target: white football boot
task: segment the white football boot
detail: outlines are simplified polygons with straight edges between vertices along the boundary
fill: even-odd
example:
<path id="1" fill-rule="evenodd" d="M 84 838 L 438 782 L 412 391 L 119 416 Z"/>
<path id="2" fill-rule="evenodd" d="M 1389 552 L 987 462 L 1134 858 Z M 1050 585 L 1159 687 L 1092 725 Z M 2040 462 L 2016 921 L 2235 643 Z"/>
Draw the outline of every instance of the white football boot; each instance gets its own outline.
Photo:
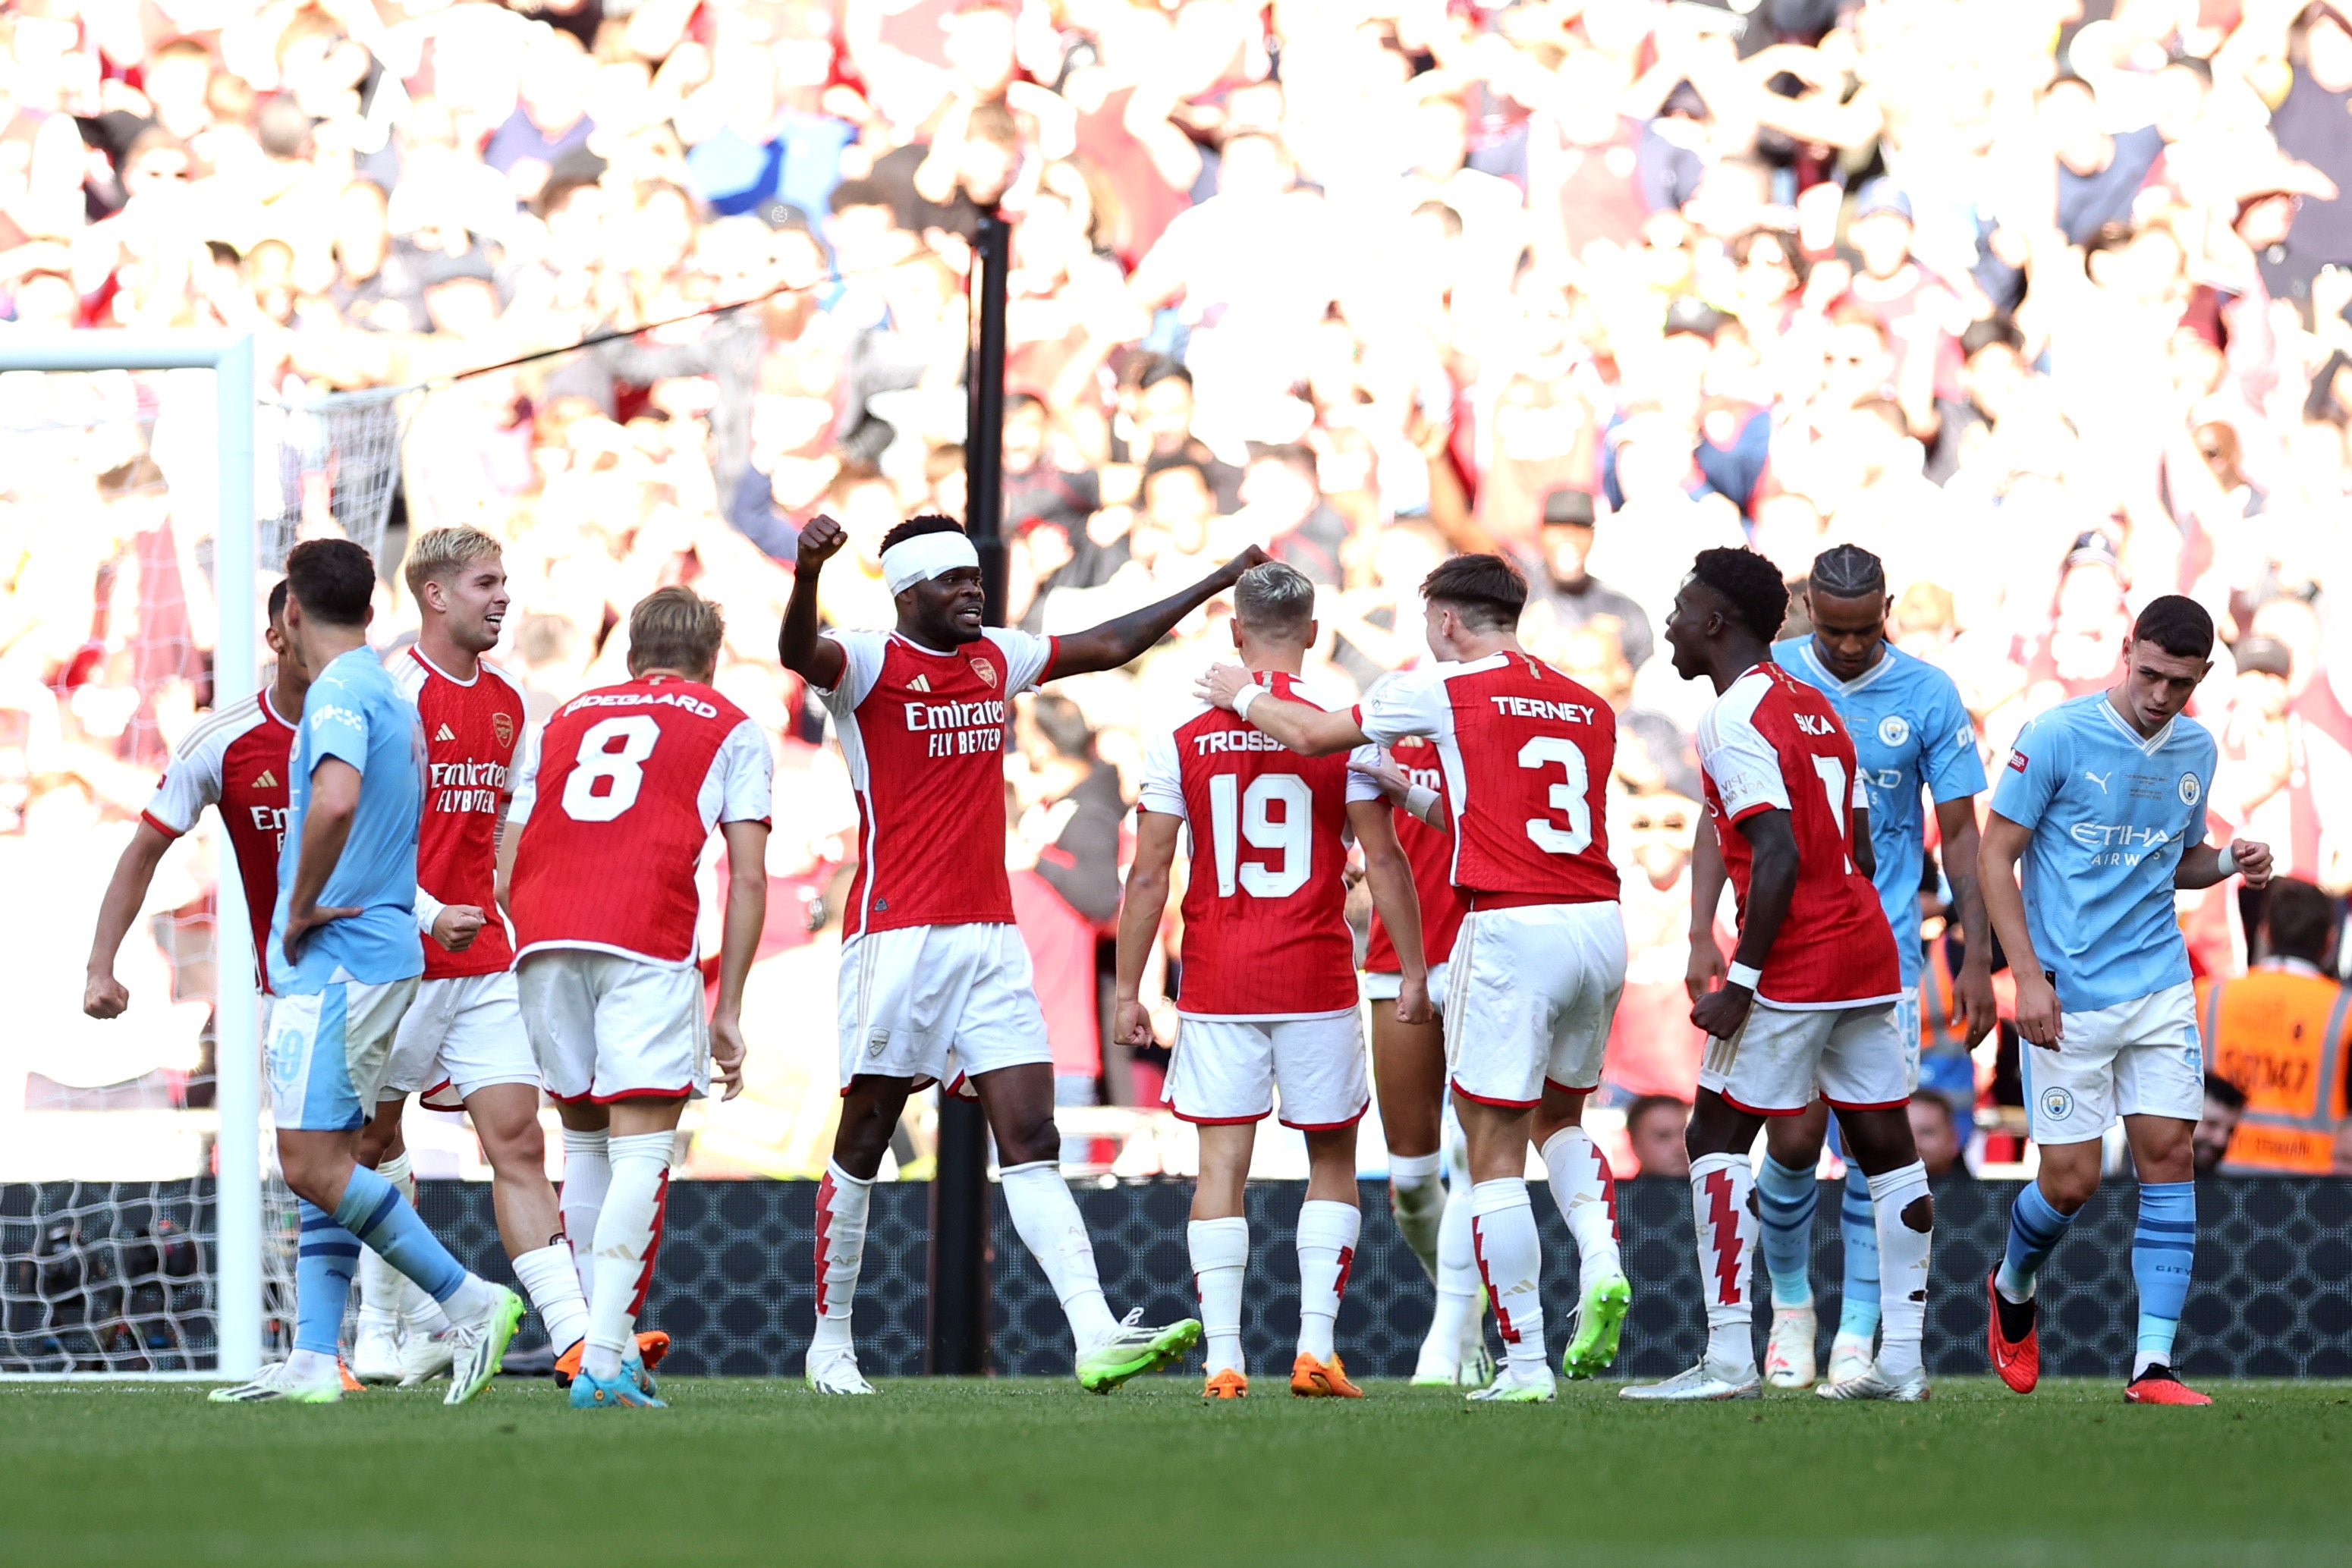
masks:
<path id="1" fill-rule="evenodd" d="M 1764 1379 L 1777 1388 L 1802 1388 L 1815 1382 L 1818 1322 L 1815 1308 L 1810 1303 L 1796 1307 L 1775 1306 L 1763 1364 Z"/>

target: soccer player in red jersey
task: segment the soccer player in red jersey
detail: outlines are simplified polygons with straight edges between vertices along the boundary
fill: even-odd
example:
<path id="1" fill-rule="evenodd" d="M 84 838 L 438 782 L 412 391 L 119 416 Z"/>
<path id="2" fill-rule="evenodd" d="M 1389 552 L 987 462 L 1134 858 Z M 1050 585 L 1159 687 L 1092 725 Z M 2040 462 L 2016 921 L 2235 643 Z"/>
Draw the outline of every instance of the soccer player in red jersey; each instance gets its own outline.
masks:
<path id="1" fill-rule="evenodd" d="M 1301 1281 L 1299 1336 L 1290 1380 L 1296 1396 L 1360 1398 L 1333 1345 L 1334 1325 L 1360 1235 L 1355 1130 L 1370 1102 L 1343 874 L 1350 830 L 1363 845 L 1372 898 L 1392 929 L 1402 975 L 1393 1013 L 1418 1023 L 1430 1014 L 1413 882 L 1380 790 L 1336 756 L 1303 758 L 1225 710 L 1209 706 L 1148 735 L 1134 858 L 1118 917 L 1116 1029 L 1130 1046 L 1153 1042 L 1140 980 L 1164 915 L 1179 834 L 1190 827 L 1176 1043 L 1168 1090 L 1176 1115 L 1197 1125 L 1201 1160 L 1187 1238 L 1207 1344 L 1205 1398 L 1237 1398 L 1248 1393 L 1241 1345 L 1242 1295 L 1250 1247 L 1244 1193 L 1258 1123 L 1274 1111 L 1306 1137 L 1310 1177 L 1295 1231 Z M 1248 570 L 1234 589 L 1234 640 L 1245 669 L 1273 695 L 1328 708 L 1297 679 L 1317 633 L 1314 585 L 1293 567 L 1273 561 Z"/>
<path id="2" fill-rule="evenodd" d="M 119 948 L 143 902 L 158 865 L 173 841 L 192 830 L 206 803 L 218 808 L 243 888 L 259 973 L 266 974 L 268 925 L 277 901 L 278 865 L 287 815 L 289 759 L 310 678 L 288 640 L 283 619 L 288 590 L 282 579 L 269 594 L 265 641 L 278 661 L 272 685 L 198 722 L 183 739 L 121 857 L 101 904 L 86 975 L 84 1011 L 94 1019 L 121 1017 L 131 999 L 113 971 Z"/>
<path id="3" fill-rule="evenodd" d="M 995 1136 L 1005 1207 L 1072 1322 L 1081 1385 L 1100 1393 L 1162 1364 L 1198 1341 L 1197 1320 L 1158 1328 L 1114 1320 L 1103 1298 L 1090 1240 L 1059 1168 L 1051 1054 L 1005 873 L 1003 753 L 1013 696 L 1047 679 L 1119 667 L 1150 648 L 1185 616 L 1266 558 L 1254 547 L 1186 591 L 1083 632 L 1052 639 L 982 624 L 982 584 L 975 547 L 950 518 L 924 516 L 898 525 L 884 538 L 884 578 L 897 602 L 896 630 L 818 632 L 817 580 L 846 537 L 839 523 L 821 516 L 801 533 L 794 586 L 780 636 L 780 659 L 823 697 L 836 727 L 860 807 L 859 865 L 845 915 L 838 1011 L 843 1107 L 831 1163 L 817 1197 L 816 1327 L 805 1371 L 812 1388 L 850 1396 L 873 1392 L 857 1369 L 849 1327 L 872 1185 L 908 1093 L 929 1081 L 952 1092 L 969 1080 Z"/>
<path id="4" fill-rule="evenodd" d="M 1471 905 L 1451 954 L 1444 1019 L 1451 1085 L 1470 1148 L 1475 1249 L 1507 1352 L 1506 1369 L 1473 1399 L 1539 1403 L 1555 1395 L 1543 1345 L 1538 1236 L 1523 1176 L 1530 1133 L 1561 1158 L 1553 1186 L 1581 1256 L 1580 1321 L 1566 1360 L 1571 1375 L 1584 1375 L 1612 1362 L 1630 1292 L 1618 1256 L 1607 1170 L 1579 1125 L 1585 1098 L 1600 1082 L 1602 1055 L 1627 963 L 1615 869 L 1607 857 L 1603 795 L 1615 757 L 1614 716 L 1604 699 L 1523 652 L 1514 633 L 1528 590 L 1518 570 L 1496 555 L 1460 555 L 1438 566 L 1423 582 L 1427 641 L 1437 663 L 1383 681 L 1365 705 L 1336 714 L 1272 695 L 1234 666 L 1219 666 L 1202 679 L 1202 695 L 1309 757 L 1419 735 L 1435 740 L 1448 784 L 1454 848 L 1452 876 Z"/>
<path id="5" fill-rule="evenodd" d="M 417 925 L 429 936 L 419 991 L 400 1022 L 378 1105 L 359 1155 L 414 1203 L 415 1186 L 399 1128 L 407 1095 L 421 1092 L 437 1108 L 463 1105 L 493 1172 L 493 1197 L 502 1243 L 560 1357 L 572 1357 L 586 1330 L 587 1307 L 546 1166 L 539 1113 L 541 1075 L 520 1015 L 511 933 L 496 913 L 497 841 L 527 717 L 521 688 L 482 656 L 497 644 L 509 599 L 498 540 L 465 526 L 426 530 L 412 543 L 404 573 L 422 620 L 417 642 L 392 663 L 394 685 L 416 706 L 425 741 L 427 773 L 418 848 Z M 420 1383 L 447 1368 L 452 1354 L 428 1299 L 373 1252 L 360 1260 L 362 1304 L 352 1371 L 364 1381 Z"/>
<path id="6" fill-rule="evenodd" d="M 584 1349 L 570 1386 L 573 1407 L 658 1406 L 633 1332 L 653 1276 L 677 1120 L 687 1099 L 704 1093 L 715 1068 L 730 1099 L 742 1087 L 741 996 L 764 920 L 772 754 L 761 727 L 709 685 L 724 630 L 719 609 L 683 587 L 663 587 L 637 604 L 629 617 L 629 681 L 578 695 L 550 716 L 535 755 L 519 773 L 509 814 L 511 856 L 507 906 L 518 933 L 520 1007 L 546 1086 L 569 1133 L 605 1131 L 609 1178 L 593 1227 L 593 1263 Z M 729 867 L 716 1002 L 706 1029 L 697 949 L 697 863 L 714 827 L 723 835 Z"/>
<path id="7" fill-rule="evenodd" d="M 1882 1254 L 1883 1343 L 1875 1363 L 1857 1375 L 1820 1386 L 1824 1398 L 1921 1400 L 1929 1393 L 1920 1356 L 1934 1206 L 1907 1123 L 1907 1053 L 1894 1019 L 1903 988 L 1891 931 L 1874 890 L 1865 787 L 1857 775 L 1854 747 L 1825 695 L 1772 664 L 1769 646 L 1786 614 L 1787 592 L 1776 566 L 1750 549 L 1702 550 L 1664 628 L 1677 674 L 1710 680 L 1718 695 L 1697 730 L 1704 794 L 1740 911 L 1739 938 L 1723 986 L 1698 998 L 1691 1019 L 1709 1036 L 1686 1138 L 1700 1268 L 1707 1296 L 1708 1348 L 1700 1364 L 1664 1382 L 1623 1389 L 1626 1399 L 1692 1401 L 1760 1397 L 1752 1336 L 1749 1280 L 1757 1228 L 1749 1152 L 1766 1117 L 1801 1115 L 1817 1093 L 1836 1113 L 1852 1157 L 1869 1179 Z"/>

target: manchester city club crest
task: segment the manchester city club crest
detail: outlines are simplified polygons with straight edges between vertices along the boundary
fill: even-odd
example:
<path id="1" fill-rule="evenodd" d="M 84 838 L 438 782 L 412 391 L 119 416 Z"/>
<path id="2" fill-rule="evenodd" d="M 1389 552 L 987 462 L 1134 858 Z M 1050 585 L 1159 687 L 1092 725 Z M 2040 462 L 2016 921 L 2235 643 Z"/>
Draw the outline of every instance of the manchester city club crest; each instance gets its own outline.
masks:
<path id="1" fill-rule="evenodd" d="M 970 659 L 971 668 L 983 684 L 992 689 L 997 685 L 997 673 L 992 662 L 984 657 L 974 656 Z"/>
<path id="2" fill-rule="evenodd" d="M 511 746 L 515 734 L 515 721 L 509 714 L 499 711 L 492 716 L 492 727 L 498 744 L 502 747 Z"/>
<path id="3" fill-rule="evenodd" d="M 1877 736 L 1882 744 L 1891 747 L 1900 747 L 1907 741 L 1911 732 L 1908 721 L 1899 715 L 1889 714 L 1882 718 L 1877 727 Z"/>
<path id="4" fill-rule="evenodd" d="M 2179 782 L 2178 789 L 2180 800 L 2187 805 L 2195 805 L 2201 795 L 2201 786 L 2197 777 L 2192 773 L 2184 773 Z"/>
<path id="5" fill-rule="evenodd" d="M 2044 1091 L 2040 1097 L 2040 1104 L 2044 1115 L 2054 1121 L 2063 1121 L 2071 1115 L 2074 1103 L 2071 1092 L 2062 1087 L 2053 1087 Z"/>

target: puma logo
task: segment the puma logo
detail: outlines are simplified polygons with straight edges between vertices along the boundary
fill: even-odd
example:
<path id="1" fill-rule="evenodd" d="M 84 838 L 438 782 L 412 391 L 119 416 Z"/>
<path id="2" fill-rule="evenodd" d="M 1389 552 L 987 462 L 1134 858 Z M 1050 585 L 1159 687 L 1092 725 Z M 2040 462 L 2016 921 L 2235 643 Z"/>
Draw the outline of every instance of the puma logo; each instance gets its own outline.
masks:
<path id="1" fill-rule="evenodd" d="M 2084 775 L 2086 779 L 2098 785 L 2104 793 L 2107 791 L 2110 780 L 2114 775 L 2111 769 L 2105 776 L 2085 769 Z"/>

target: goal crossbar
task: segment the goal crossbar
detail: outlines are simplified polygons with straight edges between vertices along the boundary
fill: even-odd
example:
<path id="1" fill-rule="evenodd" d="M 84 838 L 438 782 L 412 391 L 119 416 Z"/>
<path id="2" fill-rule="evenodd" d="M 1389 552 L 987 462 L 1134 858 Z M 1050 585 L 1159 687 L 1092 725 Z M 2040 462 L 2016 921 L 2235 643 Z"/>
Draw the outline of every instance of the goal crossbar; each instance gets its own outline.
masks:
<path id="1" fill-rule="evenodd" d="M 0 372 L 203 370 L 215 373 L 216 493 L 214 556 L 218 617 L 213 671 L 215 712 L 257 690 L 255 484 L 256 398 L 254 341 L 248 333 L 195 329 L 54 331 L 0 331 Z M 240 877 L 225 873 L 217 879 L 215 1059 L 216 1082 L 217 1365 L 211 1376 L 244 1380 L 259 1371 L 263 1345 L 263 1276 L 261 1242 L 260 1071 L 257 994 L 248 977 L 257 971 Z"/>

